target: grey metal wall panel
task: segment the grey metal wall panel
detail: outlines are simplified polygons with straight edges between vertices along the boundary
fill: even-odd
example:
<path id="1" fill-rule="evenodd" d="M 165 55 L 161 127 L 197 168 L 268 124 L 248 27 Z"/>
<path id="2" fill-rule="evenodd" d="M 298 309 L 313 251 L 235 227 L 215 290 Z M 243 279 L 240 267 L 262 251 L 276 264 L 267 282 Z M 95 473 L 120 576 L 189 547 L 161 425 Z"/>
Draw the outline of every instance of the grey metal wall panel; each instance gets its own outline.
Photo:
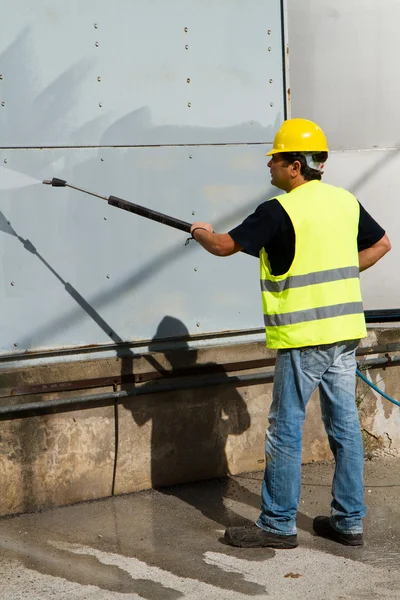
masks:
<path id="1" fill-rule="evenodd" d="M 262 327 L 262 318 L 258 279 L 258 260 L 242 254 L 221 260 L 207 254 L 193 242 L 185 247 L 186 234 L 109 206 L 106 202 L 66 188 L 52 188 L 39 184 L 20 187 L 26 179 L 11 170 L 43 179 L 55 176 L 105 195 L 113 194 L 191 222 L 196 219 L 211 221 L 217 230 L 224 231 L 237 224 L 261 202 L 273 195 L 266 166 L 268 145 L 243 146 L 71 149 L 0 150 L 0 233 L 2 312 L 0 351 L 4 352 L 105 343 L 112 341 L 151 339 L 155 334 L 159 324 L 167 314 L 183 322 L 171 335 L 182 334 L 186 327 L 191 334 Z"/>
<path id="2" fill-rule="evenodd" d="M 392 65 L 398 54 L 398 23 L 400 16 L 400 4 L 395 0 L 380 2 L 360 0 L 288 0 L 288 23 L 290 47 L 290 67 L 292 116 L 309 118 L 319 123 L 327 135 L 329 148 L 333 150 L 326 165 L 324 180 L 335 185 L 343 186 L 353 192 L 372 215 L 389 234 L 393 250 L 372 268 L 361 275 L 365 309 L 394 308 L 399 306 L 400 292 L 398 265 L 400 258 L 397 229 L 400 215 L 397 188 L 399 157 L 398 151 L 400 139 L 397 126 L 398 119 L 396 101 L 400 88 L 399 79 L 394 75 Z"/>
<path id="3" fill-rule="evenodd" d="M 50 3 L 43 0 L 14 0 L 2 6 L 1 23 L 5 23 L 0 40 L 0 113 L 1 147 L 93 146 L 270 142 L 284 115 L 281 22 L 281 0 L 253 0 L 249 3 L 238 0 L 118 0 L 112 3 L 98 0 L 54 0 Z"/>
<path id="4" fill-rule="evenodd" d="M 292 116 L 309 118 L 318 122 L 327 134 L 331 150 L 399 147 L 400 137 L 397 125 L 398 119 L 397 99 L 400 91 L 400 83 L 393 65 L 397 64 L 398 50 L 398 25 L 400 18 L 400 3 L 396 0 L 375 1 L 367 0 L 288 0 L 288 23 L 290 47 L 290 66 L 292 109 Z"/>

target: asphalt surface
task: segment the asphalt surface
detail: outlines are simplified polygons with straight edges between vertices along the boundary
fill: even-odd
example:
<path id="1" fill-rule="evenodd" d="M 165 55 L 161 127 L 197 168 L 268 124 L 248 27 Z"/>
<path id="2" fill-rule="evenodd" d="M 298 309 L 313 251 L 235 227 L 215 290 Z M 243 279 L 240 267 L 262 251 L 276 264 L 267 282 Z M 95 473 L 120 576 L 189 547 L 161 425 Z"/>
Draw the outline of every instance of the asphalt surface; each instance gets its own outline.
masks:
<path id="1" fill-rule="evenodd" d="M 298 524 L 300 546 L 296 550 L 242 549 L 228 546 L 222 541 L 225 526 L 242 524 L 256 519 L 259 512 L 262 472 L 226 479 L 171 487 L 158 491 L 150 491 L 0 520 L 0 598 L 6 600 L 177 600 L 181 598 L 195 600 L 243 600 L 253 598 L 273 600 L 372 600 L 384 598 L 400 599 L 400 505 L 398 498 L 400 483 L 400 458 L 386 457 L 366 462 L 365 491 L 368 513 L 365 523 L 365 547 L 348 548 L 314 536 L 312 532 L 312 517 L 328 513 L 332 464 L 311 464 L 303 467 L 303 483 Z"/>

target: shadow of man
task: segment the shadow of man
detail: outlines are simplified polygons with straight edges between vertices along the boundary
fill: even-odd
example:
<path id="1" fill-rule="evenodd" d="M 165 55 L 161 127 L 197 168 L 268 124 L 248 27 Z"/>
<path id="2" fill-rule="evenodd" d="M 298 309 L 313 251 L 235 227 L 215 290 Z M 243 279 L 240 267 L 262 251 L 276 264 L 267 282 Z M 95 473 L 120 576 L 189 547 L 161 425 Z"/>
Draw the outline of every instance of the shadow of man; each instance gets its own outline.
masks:
<path id="1" fill-rule="evenodd" d="M 152 420 L 151 447 L 151 486 L 165 494 L 175 496 L 196 508 L 205 516 L 225 527 L 242 523 L 247 520 L 227 507 L 224 498 L 231 498 L 248 505 L 260 508 L 260 496 L 251 492 L 230 477 L 230 465 L 233 460 L 228 458 L 226 449 L 229 436 L 241 436 L 250 426 L 251 420 L 246 404 L 234 384 L 228 384 L 216 386 L 204 386 L 216 372 L 220 376 L 225 373 L 223 366 L 213 363 L 202 363 L 198 350 L 190 348 L 188 343 L 189 335 L 188 329 L 180 320 L 166 315 L 160 323 L 149 347 L 152 353 L 148 358 L 149 363 L 167 379 L 189 377 L 191 381 L 186 390 L 178 390 L 152 396 L 142 396 L 140 402 L 128 403 L 135 423 L 141 426 Z M 165 340 L 173 336 L 180 339 L 177 349 L 168 349 Z M 192 486 L 180 485 L 180 483 L 204 482 Z M 214 478 L 224 478 L 217 482 L 206 481 Z"/>

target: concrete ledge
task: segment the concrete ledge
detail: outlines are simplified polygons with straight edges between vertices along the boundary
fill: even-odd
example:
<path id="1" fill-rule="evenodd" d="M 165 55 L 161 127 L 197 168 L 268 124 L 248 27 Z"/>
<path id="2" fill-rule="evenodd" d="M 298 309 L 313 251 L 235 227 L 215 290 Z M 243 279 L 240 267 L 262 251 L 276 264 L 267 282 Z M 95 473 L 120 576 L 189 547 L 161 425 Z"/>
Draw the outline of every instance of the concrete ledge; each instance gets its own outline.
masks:
<path id="1" fill-rule="evenodd" d="M 0 421 L 0 476 L 5 483 L 0 500 L 0 515 L 19 513 L 108 496 L 179 483 L 260 470 L 264 463 L 264 440 L 272 389 L 272 383 L 238 386 L 227 384 L 126 398 L 119 403 L 116 414 L 112 401 L 109 406 L 93 406 L 76 410 Z M 225 375 L 260 373 L 271 367 L 244 368 L 244 361 L 256 361 L 275 357 L 262 343 L 254 343 L 158 353 L 97 361 L 60 363 L 28 369 L 15 368 L 1 375 L 2 390 L 18 386 L 124 375 L 135 376 L 138 382 L 145 374 L 149 381 L 139 384 L 145 387 L 151 384 L 152 378 L 174 380 L 174 374 L 179 373 L 179 381 L 189 371 L 198 384 L 210 377 L 207 371 L 223 374 L 229 365 L 230 372 Z M 387 451 L 396 454 L 400 449 L 400 409 L 386 401 L 360 381 L 356 390 L 367 457 Z M 331 457 L 320 415 L 318 395 L 314 394 L 309 403 L 304 431 L 303 462 L 326 460 Z M 398 399 L 400 394 L 399 367 L 368 369 L 365 374 L 384 390 Z M 120 387 L 107 385 L 103 388 L 28 396 L 2 398 L 2 406 L 7 405 L 108 391 Z M 400 341 L 400 329 L 373 329 L 363 346 L 379 346 Z M 242 369 L 235 372 L 235 364 Z"/>

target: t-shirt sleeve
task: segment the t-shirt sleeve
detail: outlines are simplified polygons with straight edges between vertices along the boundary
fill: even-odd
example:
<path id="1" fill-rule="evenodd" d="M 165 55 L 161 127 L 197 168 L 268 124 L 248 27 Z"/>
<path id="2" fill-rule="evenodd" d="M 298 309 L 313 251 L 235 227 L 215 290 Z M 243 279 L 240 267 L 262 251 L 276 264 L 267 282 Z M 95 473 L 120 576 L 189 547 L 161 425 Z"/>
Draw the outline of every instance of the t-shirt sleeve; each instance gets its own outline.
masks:
<path id="1" fill-rule="evenodd" d="M 385 231 L 372 217 L 364 208 L 360 202 L 360 208 L 359 225 L 357 242 L 358 244 L 358 251 L 364 250 L 372 246 L 380 240 L 385 235 Z"/>
<path id="2" fill-rule="evenodd" d="M 228 232 L 234 241 L 242 246 L 247 253 L 258 258 L 260 250 L 264 247 L 267 247 L 278 231 L 283 212 L 277 200 L 269 200 L 261 205 L 238 226 Z"/>

